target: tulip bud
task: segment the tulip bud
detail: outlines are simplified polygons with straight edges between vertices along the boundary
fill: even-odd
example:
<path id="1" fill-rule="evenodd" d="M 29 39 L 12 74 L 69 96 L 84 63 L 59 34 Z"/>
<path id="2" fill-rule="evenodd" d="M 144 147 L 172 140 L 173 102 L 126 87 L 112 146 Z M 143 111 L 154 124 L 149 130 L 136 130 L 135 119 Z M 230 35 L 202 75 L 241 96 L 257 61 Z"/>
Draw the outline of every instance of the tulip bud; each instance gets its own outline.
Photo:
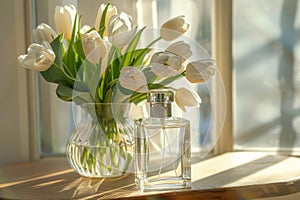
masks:
<path id="1" fill-rule="evenodd" d="M 188 64 L 186 70 L 186 77 L 191 83 L 195 83 L 204 82 L 208 80 L 213 74 L 214 76 L 215 68 L 215 61 L 213 60 L 197 60 L 199 61 L 194 61 Z"/>
<path id="2" fill-rule="evenodd" d="M 184 111 L 186 111 L 185 106 L 199 106 L 200 102 L 201 104 L 201 99 L 197 93 L 195 91 L 186 89 L 187 88 L 180 88 L 176 90 L 175 99 L 176 104 Z"/>
<path id="3" fill-rule="evenodd" d="M 82 42 L 82 46 L 86 57 L 91 63 L 95 64 L 99 63 L 100 59 L 101 58 L 105 57 L 106 53 L 106 47 L 105 43 L 98 33 L 98 32 L 94 30 L 88 33 L 82 34 L 82 39 L 81 37 Z"/>
<path id="4" fill-rule="evenodd" d="M 178 16 L 178 17 L 171 19 L 163 24 L 161 27 L 160 31 L 160 35 L 163 39 L 167 41 L 171 41 L 179 37 L 187 31 L 189 27 L 189 25 L 190 24 L 186 23 L 185 18 L 184 16 Z"/>
<path id="5" fill-rule="evenodd" d="M 189 44 L 188 44 L 183 41 L 179 41 L 171 45 L 164 51 L 169 52 L 170 52 L 177 55 L 181 57 L 185 60 L 189 58 L 192 54 L 191 48 Z"/>
<path id="6" fill-rule="evenodd" d="M 122 14 L 113 16 L 110 21 L 109 26 L 108 32 L 109 40 L 114 46 L 121 48 L 127 45 L 133 38 L 137 30 L 137 27 L 136 27 L 132 29 L 133 25 L 132 17 L 123 12 L 120 13 Z"/>
<path id="7" fill-rule="evenodd" d="M 23 67 L 34 70 L 41 71 L 46 71 L 53 64 L 55 59 L 55 55 L 49 43 L 43 40 L 42 45 L 33 43 L 29 46 L 27 55 L 19 55 L 18 60 Z"/>
<path id="8" fill-rule="evenodd" d="M 156 52 L 152 57 L 150 62 L 151 64 L 151 70 L 159 77 L 164 77 L 175 76 L 179 74 L 182 69 L 181 60 L 182 60 L 181 57 L 169 52 Z"/>
<path id="9" fill-rule="evenodd" d="M 64 33 L 64 38 L 67 39 L 71 39 L 73 26 L 74 24 L 76 13 L 77 12 L 75 7 L 72 5 L 67 5 L 65 6 L 56 6 L 54 16 L 54 20 L 56 27 L 56 31 L 59 33 Z"/>
<path id="10" fill-rule="evenodd" d="M 41 24 L 37 26 L 37 28 L 33 30 L 33 39 L 35 43 L 37 43 L 41 44 L 42 41 L 48 41 L 46 42 L 50 43 L 57 37 L 57 33 L 48 25 L 44 23 L 41 23 Z"/>
<path id="11" fill-rule="evenodd" d="M 105 29 L 103 35 L 103 36 L 107 36 L 108 34 L 108 28 L 110 20 L 112 16 L 117 15 L 117 8 L 115 6 L 109 5 L 106 13 L 105 22 Z M 98 32 L 99 31 L 101 19 L 105 8 L 106 8 L 107 4 L 101 4 L 98 10 L 97 15 L 95 22 L 95 28 Z"/>
<path id="12" fill-rule="evenodd" d="M 137 92 L 144 93 L 148 92 L 148 86 L 145 74 L 144 75 L 143 71 L 135 67 L 132 67 L 128 66 L 130 67 L 125 67 L 121 70 L 119 78 L 120 84 L 123 87 L 130 90 Z"/>

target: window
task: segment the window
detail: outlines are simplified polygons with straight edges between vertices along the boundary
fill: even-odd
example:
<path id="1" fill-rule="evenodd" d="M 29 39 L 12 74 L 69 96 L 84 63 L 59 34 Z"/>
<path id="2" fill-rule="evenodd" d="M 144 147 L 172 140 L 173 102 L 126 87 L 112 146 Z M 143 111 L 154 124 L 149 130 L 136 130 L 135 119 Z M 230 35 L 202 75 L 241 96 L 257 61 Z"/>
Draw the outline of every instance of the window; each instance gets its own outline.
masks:
<path id="1" fill-rule="evenodd" d="M 240 150 L 265 150 L 294 152 L 299 151 L 300 143 L 299 135 L 300 131 L 299 121 L 300 73 L 299 57 L 300 53 L 299 45 L 300 15 L 299 17 L 300 3 L 296 0 L 254 0 L 233 0 L 233 57 L 234 65 L 233 69 L 234 81 L 234 133 L 235 149 Z"/>
<path id="2" fill-rule="evenodd" d="M 227 99 L 219 98 L 221 84 L 212 82 L 202 85 L 197 89 L 203 101 L 201 106 L 200 131 L 198 145 L 202 143 L 208 144 L 208 149 L 214 145 L 215 139 L 211 133 L 206 137 L 206 131 L 211 132 L 211 123 L 215 123 L 221 126 L 224 115 L 217 112 L 227 109 L 225 125 L 217 147 L 227 147 L 219 152 L 234 150 L 256 150 L 285 151 L 296 154 L 299 150 L 300 144 L 299 137 L 299 79 L 299 40 L 297 36 L 300 28 L 299 5 L 298 0 L 200 0 L 188 0 L 183 4 L 178 0 L 154 0 L 150 1 L 132 0 L 123 4 L 119 1 L 113 0 L 111 4 L 116 4 L 122 10 L 132 15 L 137 24 L 157 27 L 168 18 L 182 14 L 187 15 L 193 25 L 187 34 L 216 56 L 218 66 L 225 85 Z M 26 84 L 32 85 L 32 79 L 37 84 L 29 89 L 29 98 L 33 99 L 31 93 L 37 86 L 39 98 L 33 104 L 30 99 L 28 104 L 38 106 L 36 110 L 31 107 L 25 108 L 27 103 L 18 104 L 21 110 L 14 112 L 14 116 L 20 120 L 21 116 L 26 117 L 37 111 L 38 115 L 32 118 L 40 121 L 35 126 L 30 120 L 22 122 L 19 133 L 13 136 L 22 142 L 20 149 L 31 148 L 31 152 L 43 153 L 41 155 L 54 154 L 64 154 L 66 140 L 74 126 L 71 111 L 71 104 L 60 101 L 55 95 L 54 86 L 47 83 L 37 74 L 32 76 L 22 72 L 18 75 L 23 78 L 18 85 L 20 91 L 26 91 Z M 30 1 L 33 6 L 33 27 L 42 22 L 48 23 L 54 28 L 53 15 L 55 6 L 73 3 L 83 15 L 83 24 L 93 24 L 99 4 L 103 1 L 93 0 L 88 1 L 80 0 L 39 1 L 27 0 L 15 5 L 9 4 L 10 8 L 16 12 L 24 6 L 28 16 L 31 12 L 28 5 Z M 211 86 L 216 94 L 214 105 L 210 105 L 209 96 Z M 38 127 L 40 135 L 33 135 L 27 138 L 33 127 Z M 30 29 L 26 32 L 29 38 L 31 29 L 27 19 L 25 29 Z M 4 146 L 11 143 L 11 138 L 3 141 Z M 25 51 L 17 46 L 18 55 Z M 28 158 L 28 154 L 24 152 L 24 158 Z M 23 97 L 25 92 L 18 92 Z M 12 157 L 20 158 L 13 153 Z M 218 30 L 210 31 L 212 27 Z M 212 131 L 219 132 L 221 128 Z M 34 149 L 34 144 L 39 147 Z M 20 19 L 21 14 L 15 20 Z M 26 127 L 28 123 L 31 128 Z M 26 75 L 29 79 L 25 80 Z M 231 55 L 231 46 L 233 50 Z"/>

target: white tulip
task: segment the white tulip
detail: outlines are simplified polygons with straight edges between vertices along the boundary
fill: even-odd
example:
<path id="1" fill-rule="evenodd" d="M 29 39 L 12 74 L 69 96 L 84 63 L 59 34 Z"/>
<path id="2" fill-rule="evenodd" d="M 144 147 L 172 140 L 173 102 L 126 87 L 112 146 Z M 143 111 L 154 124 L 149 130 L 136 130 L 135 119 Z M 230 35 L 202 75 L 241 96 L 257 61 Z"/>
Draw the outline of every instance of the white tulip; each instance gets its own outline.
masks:
<path id="1" fill-rule="evenodd" d="M 181 57 L 169 52 L 156 52 L 152 57 L 150 62 L 151 64 L 151 70 L 159 77 L 165 77 L 174 76 L 178 75 L 181 71 L 182 70 L 181 59 L 182 61 Z"/>
<path id="2" fill-rule="evenodd" d="M 66 5 L 64 6 L 56 6 L 54 16 L 54 20 L 56 27 L 56 31 L 59 33 L 64 33 L 64 38 L 67 39 L 71 39 L 73 26 L 74 24 L 76 13 L 77 12 L 75 7 L 72 5 Z"/>
<path id="3" fill-rule="evenodd" d="M 193 90 L 189 90 L 186 88 L 180 88 L 176 90 L 175 97 L 175 101 L 178 106 L 184 111 L 186 111 L 185 107 L 188 106 L 199 106 L 200 102 L 201 104 L 201 99 L 198 94 L 194 91 Z"/>
<path id="4" fill-rule="evenodd" d="M 188 44 L 183 41 L 179 41 L 171 45 L 164 51 L 169 52 L 170 52 L 177 55 L 182 57 L 185 60 L 189 58 L 192 54 L 191 48 L 189 44 Z"/>
<path id="5" fill-rule="evenodd" d="M 190 24 L 186 23 L 185 16 L 178 16 L 164 23 L 161 27 L 160 31 L 160 35 L 163 39 L 167 41 L 171 41 L 177 38 L 183 34 L 188 30 Z"/>
<path id="6" fill-rule="evenodd" d="M 132 28 L 133 26 L 133 24 L 132 17 L 123 12 L 120 13 L 122 14 L 113 16 L 110 20 L 108 32 L 109 40 L 114 46 L 121 48 L 127 45 L 133 38 L 137 30 L 137 27 Z"/>
<path id="7" fill-rule="evenodd" d="M 215 68 L 215 61 L 213 60 L 197 60 L 199 61 L 194 61 L 188 64 L 186 70 L 186 77 L 191 83 L 195 83 L 204 82 L 208 80 L 212 75 L 214 75 L 216 69 Z"/>
<path id="8" fill-rule="evenodd" d="M 83 25 L 80 30 L 81 35 L 82 34 L 86 33 L 92 29 L 89 25 Z"/>
<path id="9" fill-rule="evenodd" d="M 147 82 L 146 77 L 142 70 L 138 69 L 139 68 L 128 66 L 130 67 L 125 67 L 121 70 L 119 78 L 120 84 L 123 87 L 130 90 L 137 92 L 144 93 L 148 92 L 148 86 Z"/>
<path id="10" fill-rule="evenodd" d="M 110 20 L 112 16 L 117 15 L 117 8 L 115 6 L 109 5 L 106 13 L 105 24 L 105 29 L 103 35 L 103 36 L 107 36 L 108 34 L 108 29 Z M 101 4 L 98 10 L 97 15 L 95 22 L 95 28 L 98 32 L 99 31 L 100 25 L 101 20 L 103 13 L 104 10 L 107 5 L 108 4 Z"/>
<path id="11" fill-rule="evenodd" d="M 171 67 L 165 65 L 159 64 L 151 64 L 151 69 L 152 71 L 157 77 L 162 78 L 168 77 L 175 76 L 179 74 L 179 72 Z"/>
<path id="12" fill-rule="evenodd" d="M 49 43 L 45 41 L 44 40 L 40 46 L 40 44 L 36 44 L 34 43 L 29 46 L 28 50 L 28 54 L 18 56 L 18 60 L 23 67 L 34 70 L 40 71 L 44 71 L 48 70 L 50 66 L 54 63 L 55 57 L 55 55 Z"/>
<path id="13" fill-rule="evenodd" d="M 37 28 L 33 30 L 33 40 L 36 44 L 37 43 L 41 44 L 42 41 L 46 41 L 50 43 L 57 37 L 57 33 L 48 25 L 44 23 L 41 23 L 41 24 L 37 26 Z"/>
<path id="14" fill-rule="evenodd" d="M 94 30 L 88 33 L 82 34 L 81 41 L 82 39 L 82 46 L 86 57 L 91 63 L 95 64 L 99 63 L 100 59 L 101 58 L 105 57 L 106 53 L 106 46 L 104 41 L 100 36 L 96 30 Z"/>

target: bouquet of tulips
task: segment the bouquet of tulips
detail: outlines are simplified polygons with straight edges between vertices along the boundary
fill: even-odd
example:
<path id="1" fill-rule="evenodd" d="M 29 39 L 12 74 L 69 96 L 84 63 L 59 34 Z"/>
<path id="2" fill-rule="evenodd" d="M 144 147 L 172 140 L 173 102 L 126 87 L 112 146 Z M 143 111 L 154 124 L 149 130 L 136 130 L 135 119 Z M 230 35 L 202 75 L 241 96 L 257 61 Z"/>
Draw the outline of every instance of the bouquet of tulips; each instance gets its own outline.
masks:
<path id="1" fill-rule="evenodd" d="M 19 56 L 19 61 L 23 67 L 38 71 L 46 81 L 57 84 L 56 93 L 59 98 L 65 101 L 72 101 L 83 108 L 94 118 L 92 125 L 84 124 L 78 125 L 73 134 L 80 132 L 90 135 L 92 139 L 86 139 L 86 136 L 76 137 L 71 137 L 67 146 L 67 155 L 72 166 L 85 176 L 90 176 L 94 172 L 99 176 L 103 174 L 114 173 L 113 167 L 126 172 L 132 157 L 128 148 L 131 144 L 132 130 L 123 120 L 120 127 L 119 122 L 112 114 L 112 110 L 105 108 L 102 104 L 118 102 L 138 103 L 146 99 L 149 89 L 170 88 L 175 91 L 175 101 L 182 110 L 187 106 L 198 106 L 201 100 L 197 93 L 185 87 L 173 88 L 170 84 L 177 80 L 185 77 L 191 83 L 206 82 L 215 72 L 215 62 L 208 57 L 189 62 L 189 58 L 193 54 L 190 45 L 182 41 L 174 42 L 163 51 L 156 52 L 152 47 L 155 43 L 161 40 L 170 42 L 178 38 L 188 30 L 189 25 L 185 20 L 184 16 L 178 16 L 164 23 L 160 28 L 160 35 L 143 48 L 138 45 L 147 27 L 139 28 L 133 24 L 132 17 L 123 12 L 118 12 L 116 7 L 109 4 L 100 5 L 94 27 L 81 26 L 81 18 L 73 5 L 55 7 L 54 20 L 56 27 L 56 32 L 48 24 L 40 24 L 33 32 L 34 43 L 29 46 L 27 54 Z M 120 159 L 124 160 L 124 167 L 119 167 Z M 92 103 L 92 111 L 90 106 L 83 106 Z M 115 148 L 119 143 L 121 147 Z M 111 156 L 110 160 L 105 158 Z M 102 163 L 107 164 L 105 168 Z"/>
<path id="2" fill-rule="evenodd" d="M 175 40 L 188 30 L 189 26 L 184 16 L 178 16 L 164 23 L 160 29 L 160 36 L 144 48 L 136 48 L 146 27 L 139 29 L 133 23 L 132 17 L 123 12 L 118 13 L 117 8 L 108 3 L 100 5 L 94 27 L 81 26 L 81 18 L 73 5 L 59 6 L 55 8 L 54 19 L 56 27 L 56 32 L 47 24 L 40 24 L 33 32 L 34 43 L 29 46 L 27 54 L 19 56 L 19 61 L 23 67 L 39 71 L 46 81 L 57 84 L 56 95 L 64 101 L 73 101 L 78 104 L 87 103 L 103 103 L 121 100 L 114 99 L 117 92 L 123 94 L 128 98 L 119 98 L 122 100 L 137 103 L 145 99 L 147 91 L 151 89 L 166 88 L 174 81 L 185 76 L 188 81 L 192 83 L 204 82 L 212 76 L 215 70 L 215 62 L 211 59 L 202 59 L 190 62 L 184 66 L 187 60 L 192 54 L 189 44 L 182 41 L 175 42 L 163 51 L 153 52 L 151 46 L 160 40 L 171 41 Z M 175 89 L 175 98 L 177 105 L 185 111 L 185 106 L 194 106 L 199 104 L 201 100 L 197 93 L 184 87 Z M 130 90 L 130 96 L 126 95 Z"/>

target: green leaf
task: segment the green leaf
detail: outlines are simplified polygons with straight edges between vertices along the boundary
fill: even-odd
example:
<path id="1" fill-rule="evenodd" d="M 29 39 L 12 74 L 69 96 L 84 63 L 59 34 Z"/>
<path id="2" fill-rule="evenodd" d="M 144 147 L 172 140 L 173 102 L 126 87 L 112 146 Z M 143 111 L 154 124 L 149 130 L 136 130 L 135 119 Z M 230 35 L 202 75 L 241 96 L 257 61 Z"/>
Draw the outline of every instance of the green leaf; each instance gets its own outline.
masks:
<path id="1" fill-rule="evenodd" d="M 82 92 L 89 92 L 89 88 L 87 84 L 86 83 L 82 81 L 76 80 L 73 86 L 74 90 L 76 90 Z"/>
<path id="2" fill-rule="evenodd" d="M 71 38 L 70 47 L 72 45 L 75 39 L 76 33 L 76 27 L 78 15 L 76 12 L 74 23 L 73 25 Z M 80 23 L 77 25 L 80 26 Z"/>
<path id="3" fill-rule="evenodd" d="M 112 80 L 113 80 L 119 77 L 121 68 L 122 67 L 121 64 L 121 57 L 122 57 L 121 53 L 121 49 L 117 48 L 114 54 L 113 58 L 113 62 L 111 64 L 111 68 L 113 69 L 112 72 Z"/>
<path id="4" fill-rule="evenodd" d="M 46 81 L 59 84 L 61 83 L 66 84 L 72 86 L 74 83 L 74 79 L 73 79 L 66 74 L 64 70 L 64 66 L 62 57 L 65 52 L 64 51 L 62 40 L 63 40 L 63 34 L 61 34 L 53 40 L 50 44 L 56 56 L 55 59 L 54 63 L 48 70 L 41 72 L 41 74 Z"/>
<path id="5" fill-rule="evenodd" d="M 77 63 L 78 70 L 77 72 L 76 79 L 85 82 L 87 82 L 94 73 L 96 69 L 96 65 L 90 62 L 86 59 L 82 60 L 81 58 L 77 58 L 79 59 Z"/>
<path id="6" fill-rule="evenodd" d="M 112 95 L 113 91 L 110 89 L 108 89 L 105 94 L 104 99 L 104 103 L 111 102 L 112 100 Z"/>
<path id="7" fill-rule="evenodd" d="M 115 62 L 119 62 L 118 59 L 115 59 L 115 55 L 117 51 L 118 48 L 114 47 L 116 46 L 112 46 L 108 55 L 108 66 L 107 66 L 100 85 L 100 91 L 98 90 L 99 97 L 103 100 L 105 95 L 106 91 L 110 89 L 110 87 L 109 83 L 115 79 L 115 78 L 119 78 L 114 76 L 114 73 L 118 73 L 115 71 L 119 71 L 119 69 L 120 65 Z"/>
<path id="8" fill-rule="evenodd" d="M 104 97 L 103 90 L 103 84 L 100 84 L 100 86 L 97 91 L 98 93 L 97 97 L 100 103 L 101 102 L 103 101 L 103 95 Z"/>
<path id="9" fill-rule="evenodd" d="M 143 49 L 139 49 L 135 51 L 133 61 L 132 66 L 137 66 L 142 65 L 145 57 L 147 53 L 148 53 L 153 49 L 147 48 Z"/>
<path id="10" fill-rule="evenodd" d="M 132 63 L 133 57 L 135 50 L 140 38 L 143 31 L 146 27 L 144 27 L 139 31 L 138 32 L 132 40 L 128 46 L 126 50 L 126 52 L 123 58 L 122 65 L 121 64 L 122 68 L 124 66 L 128 66 Z"/>
<path id="11" fill-rule="evenodd" d="M 89 80 L 88 85 L 89 89 L 91 93 L 95 98 L 95 100 L 99 101 L 100 100 L 98 95 L 97 88 L 98 88 L 101 74 L 100 75 L 101 71 L 101 62 L 100 60 L 100 64 L 96 65 L 96 69 L 95 71 Z"/>
<path id="12" fill-rule="evenodd" d="M 114 80 L 119 77 L 121 67 L 121 57 L 122 59 L 121 49 L 114 46 L 112 46 L 108 56 L 109 65 L 108 65 L 107 69 L 109 69 L 109 73 L 107 78 L 111 77 L 109 78 L 111 79 L 107 79 L 106 83 L 107 83 Z"/>
<path id="13" fill-rule="evenodd" d="M 74 82 L 75 81 L 71 79 L 63 72 L 64 71 L 57 66 L 59 65 L 53 64 L 48 70 L 41 72 L 41 74 L 46 81 L 58 84 L 66 84 L 70 86 L 73 86 Z"/>
<path id="14" fill-rule="evenodd" d="M 71 88 L 72 87 L 67 86 L 63 84 L 59 84 L 56 89 L 56 93 L 59 98 L 65 101 L 73 101 L 78 104 L 86 103 L 89 102 L 93 102 L 91 98 L 90 99 L 90 94 L 87 92 L 81 92 Z"/>
<path id="15" fill-rule="evenodd" d="M 82 45 L 81 39 L 79 36 L 78 40 L 75 41 L 72 46 L 73 51 L 75 55 L 75 70 L 73 71 L 76 71 L 76 78 L 78 77 L 78 73 L 84 62 L 86 60 L 84 52 Z"/>
<path id="16" fill-rule="evenodd" d="M 105 30 L 105 26 L 101 28 L 100 29 L 98 32 L 101 37 L 103 37 L 104 32 Z"/>
<path id="17" fill-rule="evenodd" d="M 77 72 L 76 59 L 76 55 L 74 51 L 72 46 L 70 45 L 68 49 L 63 58 L 64 65 L 63 66 L 65 71 L 70 77 L 75 78 L 76 78 Z"/>
<path id="18" fill-rule="evenodd" d="M 114 58 L 114 55 L 117 49 L 114 45 L 112 45 L 109 52 L 108 57 L 108 64 L 112 63 Z"/>
<path id="19" fill-rule="evenodd" d="M 119 103 L 128 102 L 129 100 L 129 99 L 133 93 L 133 91 L 123 88 L 120 84 L 117 84 L 114 89 L 112 97 L 112 102 L 115 103 Z"/>
<path id="20" fill-rule="evenodd" d="M 153 83 L 157 78 L 156 74 L 154 73 L 153 72 L 150 67 L 148 67 L 143 70 L 143 71 L 146 77 L 147 81 L 147 83 Z"/>
<path id="21" fill-rule="evenodd" d="M 81 39 L 76 40 L 73 44 L 73 48 L 74 50 L 78 55 L 81 59 L 85 59 L 86 58 L 84 52 L 82 44 Z"/>
<path id="22" fill-rule="evenodd" d="M 102 39 L 103 37 L 103 35 L 105 28 L 109 28 L 107 27 L 105 27 L 105 20 L 108 8 L 110 4 L 111 3 L 107 3 L 107 4 L 103 12 L 100 23 L 99 29 L 98 31 Z"/>
<path id="23" fill-rule="evenodd" d="M 60 67 L 62 67 L 62 56 L 64 52 L 62 41 L 63 39 L 63 34 L 61 34 L 57 36 L 50 44 L 54 53 L 55 53 L 55 59 L 54 63 L 55 63 Z"/>
<path id="24" fill-rule="evenodd" d="M 78 20 L 77 31 L 76 38 L 76 42 L 79 38 L 80 40 L 81 31 L 80 33 L 81 25 L 81 20 L 82 16 L 81 14 Z"/>
<path id="25" fill-rule="evenodd" d="M 56 89 L 56 93 L 59 98 L 65 101 L 72 101 L 73 97 L 72 99 L 73 89 L 69 87 L 68 87 L 63 84 L 59 84 Z"/>
<path id="26" fill-rule="evenodd" d="M 76 60 L 78 60 L 73 48 L 73 44 L 75 40 L 76 32 L 77 16 L 78 16 L 76 12 L 74 24 L 73 26 L 71 39 L 69 42 L 68 49 L 63 58 L 64 59 L 62 59 L 65 65 L 63 65 L 64 69 L 67 74 L 73 78 L 76 78 L 77 73 L 77 69 Z"/>
<path id="27" fill-rule="evenodd" d="M 147 98 L 147 94 L 145 93 L 135 93 L 135 94 L 131 96 L 129 102 L 133 102 L 134 104 L 138 104 L 139 103 Z"/>

